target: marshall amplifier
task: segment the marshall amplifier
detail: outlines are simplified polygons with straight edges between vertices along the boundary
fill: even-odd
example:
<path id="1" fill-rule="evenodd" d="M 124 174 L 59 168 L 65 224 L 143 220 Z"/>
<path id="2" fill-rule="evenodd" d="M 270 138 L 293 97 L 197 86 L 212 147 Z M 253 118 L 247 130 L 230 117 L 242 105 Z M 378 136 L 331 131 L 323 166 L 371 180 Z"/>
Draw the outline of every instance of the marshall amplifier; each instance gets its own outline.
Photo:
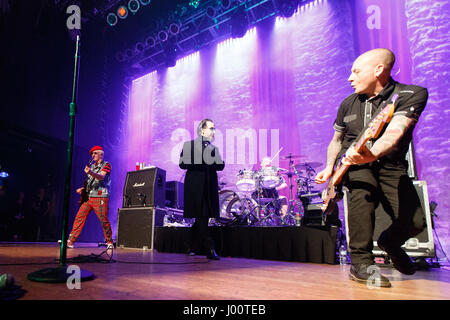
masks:
<path id="1" fill-rule="evenodd" d="M 165 187 L 166 171 L 156 167 L 135 171 L 131 171 L 127 173 L 123 194 L 123 208 L 140 207 L 147 207 L 152 206 L 164 208 L 165 206 L 165 198 L 166 192 Z"/>
<path id="2" fill-rule="evenodd" d="M 152 250 L 154 246 L 154 234 L 155 226 L 163 226 L 164 222 L 164 217 L 167 212 L 163 209 L 155 208 L 151 207 L 149 208 L 118 208 L 118 217 L 117 224 L 118 228 L 117 237 L 117 247 L 124 248 L 137 248 L 145 250 Z"/>
<path id="3" fill-rule="evenodd" d="M 423 209 L 425 214 L 426 228 L 420 233 L 413 238 L 408 239 L 402 247 L 410 257 L 416 257 L 431 258 L 435 256 L 435 248 L 432 230 L 432 225 L 426 180 L 415 180 L 413 183 L 417 192 Z M 375 225 L 373 239 L 374 248 L 372 253 L 376 256 L 383 256 L 386 254 L 377 245 L 377 239 L 382 232 L 389 227 L 392 222 L 390 217 L 383 209 L 382 205 L 379 205 L 375 212 Z M 347 201 L 348 198 L 347 191 L 344 191 L 344 201 L 346 232 L 347 241 L 349 241 L 347 217 L 348 210 Z"/>

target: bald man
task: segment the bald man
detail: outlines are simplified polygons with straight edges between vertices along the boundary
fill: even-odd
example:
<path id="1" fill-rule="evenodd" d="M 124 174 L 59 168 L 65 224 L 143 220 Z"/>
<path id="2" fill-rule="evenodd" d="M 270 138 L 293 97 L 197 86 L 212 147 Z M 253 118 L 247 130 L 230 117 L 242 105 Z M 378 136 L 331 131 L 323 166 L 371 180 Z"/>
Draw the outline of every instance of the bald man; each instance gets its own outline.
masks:
<path id="1" fill-rule="evenodd" d="M 354 61 L 348 80 L 355 92 L 344 100 L 339 107 L 334 125 L 334 135 L 327 149 L 327 164 L 325 169 L 318 173 L 315 179 L 316 183 L 324 183 L 332 174 L 336 162 L 344 156 L 342 163 L 351 165 L 342 181 L 349 191 L 348 211 L 349 247 L 351 262 L 350 279 L 362 283 L 366 283 L 373 278 L 373 268 L 368 268 L 374 264 L 373 247 L 374 217 L 376 206 L 383 205 L 384 210 L 392 217 L 392 224 L 382 232 L 376 244 L 388 254 L 395 268 L 405 274 L 413 274 L 415 270 L 414 265 L 406 253 L 401 247 L 405 241 L 421 232 L 425 226 L 424 213 L 412 182 L 407 173 L 408 164 L 405 159 L 414 128 L 426 104 L 428 96 L 427 89 L 417 86 L 400 84 L 392 79 L 391 72 L 396 57 L 390 50 L 381 48 L 365 52 Z M 360 153 L 356 152 L 352 145 L 364 127 L 369 123 L 376 112 L 391 102 L 394 93 L 398 94 L 393 117 L 377 139 L 368 143 Z M 379 284 L 383 287 L 391 287 L 389 279 L 378 273 Z"/>

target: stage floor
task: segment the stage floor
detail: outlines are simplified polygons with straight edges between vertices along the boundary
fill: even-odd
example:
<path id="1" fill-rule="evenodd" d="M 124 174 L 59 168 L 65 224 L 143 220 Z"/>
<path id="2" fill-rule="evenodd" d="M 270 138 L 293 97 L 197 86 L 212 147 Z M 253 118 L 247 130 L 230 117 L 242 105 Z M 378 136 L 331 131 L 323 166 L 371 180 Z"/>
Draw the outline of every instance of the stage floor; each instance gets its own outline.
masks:
<path id="1" fill-rule="evenodd" d="M 51 284 L 28 281 L 27 276 L 31 272 L 58 265 L 32 265 L 0 266 L 0 274 L 9 273 L 15 277 L 16 281 L 26 292 L 21 299 L 30 300 L 175 300 L 314 300 L 320 299 L 329 300 L 381 300 L 450 299 L 450 269 L 441 267 L 419 272 L 411 276 L 405 276 L 392 269 L 382 267 L 381 272 L 390 279 L 393 287 L 369 289 L 365 284 L 359 284 L 348 279 L 349 266 L 236 258 L 223 258 L 219 261 L 209 261 L 203 256 L 190 257 L 184 254 L 128 249 L 115 249 L 113 259 L 121 261 L 152 262 L 156 264 L 100 263 L 81 263 L 77 265 L 83 269 L 93 272 L 96 278 L 91 281 L 81 282 L 81 290 L 69 290 L 65 283 Z M 56 243 L 0 243 L 0 264 L 57 262 L 59 257 L 59 248 Z M 105 249 L 93 244 L 80 243 L 73 249 L 68 249 L 67 257 L 72 258 L 81 255 L 99 254 Z"/>

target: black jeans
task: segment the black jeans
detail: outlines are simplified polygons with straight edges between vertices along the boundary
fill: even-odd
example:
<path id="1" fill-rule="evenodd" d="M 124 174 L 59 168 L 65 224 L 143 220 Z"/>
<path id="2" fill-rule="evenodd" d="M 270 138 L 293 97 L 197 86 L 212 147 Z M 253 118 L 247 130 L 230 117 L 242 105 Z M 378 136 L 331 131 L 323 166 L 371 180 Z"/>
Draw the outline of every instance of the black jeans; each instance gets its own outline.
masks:
<path id="1" fill-rule="evenodd" d="M 373 264 L 373 239 L 375 216 L 375 210 L 378 205 L 383 205 L 383 209 L 392 218 L 392 224 L 379 235 L 388 240 L 389 246 L 401 246 L 410 238 L 420 233 L 425 227 L 425 217 L 419 198 L 412 182 L 406 172 L 406 162 L 391 163 L 376 161 L 376 162 L 360 166 L 352 166 L 347 173 L 345 184 L 349 190 L 348 207 L 349 251 L 352 264 Z"/>

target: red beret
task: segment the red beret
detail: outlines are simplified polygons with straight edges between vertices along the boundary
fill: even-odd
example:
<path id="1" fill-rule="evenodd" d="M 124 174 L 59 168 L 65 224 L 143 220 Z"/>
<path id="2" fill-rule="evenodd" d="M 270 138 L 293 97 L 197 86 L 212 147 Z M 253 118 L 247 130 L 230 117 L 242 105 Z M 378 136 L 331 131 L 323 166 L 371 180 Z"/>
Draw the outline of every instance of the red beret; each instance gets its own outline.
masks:
<path id="1" fill-rule="evenodd" d="M 96 146 L 92 147 L 90 151 L 88 152 L 92 155 L 93 152 L 97 150 L 102 150 L 103 152 L 103 148 L 100 146 Z"/>

